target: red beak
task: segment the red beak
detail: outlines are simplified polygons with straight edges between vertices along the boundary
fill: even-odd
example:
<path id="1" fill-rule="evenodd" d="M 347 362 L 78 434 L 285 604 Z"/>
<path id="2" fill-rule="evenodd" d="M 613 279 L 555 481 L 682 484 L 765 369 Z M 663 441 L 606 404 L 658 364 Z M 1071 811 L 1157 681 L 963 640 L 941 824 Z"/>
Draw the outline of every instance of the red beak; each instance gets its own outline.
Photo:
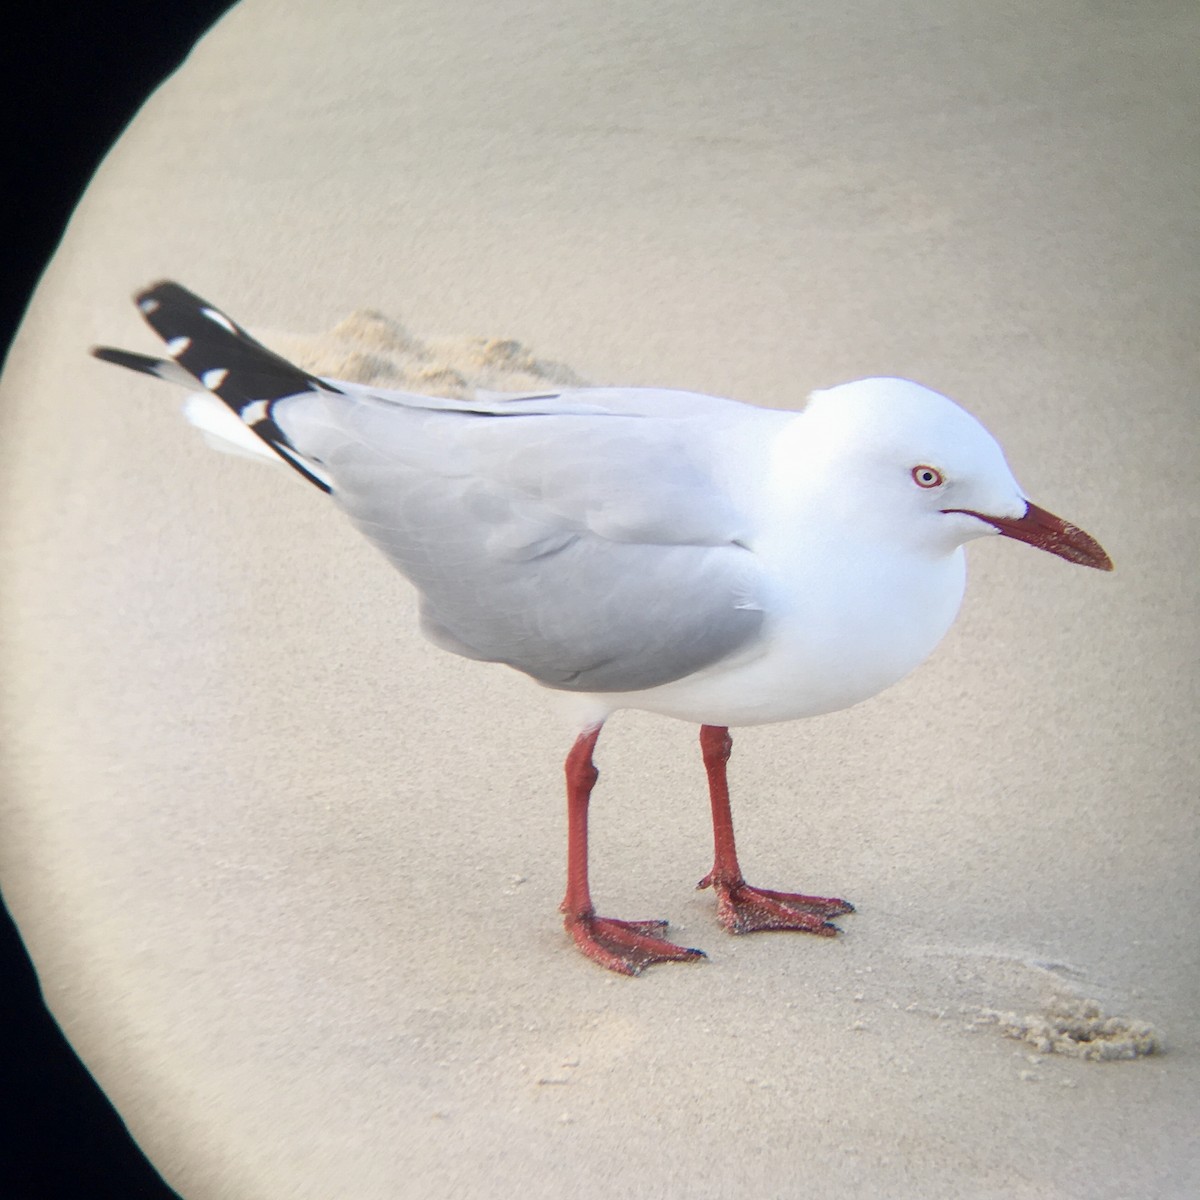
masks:
<path id="1" fill-rule="evenodd" d="M 1113 564 L 1099 543 L 1084 531 L 1032 503 L 1028 503 L 1026 513 L 1018 518 L 997 517 L 965 510 L 944 510 L 964 512 L 992 525 L 1003 535 L 1047 551 L 1073 563 L 1107 571 L 1113 570 Z"/>

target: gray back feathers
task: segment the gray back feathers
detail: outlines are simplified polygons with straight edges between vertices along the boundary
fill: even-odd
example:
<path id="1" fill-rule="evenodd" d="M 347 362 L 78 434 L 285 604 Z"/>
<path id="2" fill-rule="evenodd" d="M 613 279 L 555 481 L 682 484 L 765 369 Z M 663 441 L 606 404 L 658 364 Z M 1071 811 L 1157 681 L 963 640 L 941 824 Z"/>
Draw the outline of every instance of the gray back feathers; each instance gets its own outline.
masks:
<path id="1" fill-rule="evenodd" d="M 719 661 L 751 640 L 762 623 L 756 562 L 740 541 L 747 535 L 745 519 L 714 478 L 723 434 L 754 419 L 777 422 L 783 415 L 688 393 L 591 389 L 537 397 L 447 401 L 340 385 L 346 394 L 308 392 L 276 402 L 273 415 L 291 444 L 332 480 L 335 501 L 421 592 L 423 628 L 433 641 L 461 655 L 509 664 L 551 687 L 584 691 L 631 691 L 666 683 Z"/>

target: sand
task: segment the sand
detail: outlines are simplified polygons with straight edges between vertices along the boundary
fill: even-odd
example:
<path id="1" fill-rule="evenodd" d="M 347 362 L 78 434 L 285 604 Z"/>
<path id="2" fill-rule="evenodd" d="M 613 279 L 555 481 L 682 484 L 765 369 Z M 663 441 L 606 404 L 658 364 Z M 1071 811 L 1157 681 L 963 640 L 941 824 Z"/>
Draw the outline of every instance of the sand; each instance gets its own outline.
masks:
<path id="1" fill-rule="evenodd" d="M 227 16 L 143 111 L 100 170 L 43 281 L 3 378 L 5 761 L 0 880 L 38 967 L 52 1010 L 155 1164 L 188 1200 L 414 1196 L 1150 1198 L 1200 1195 L 1195 712 L 1196 467 L 1196 12 L 1182 6 L 885 4 L 283 3 L 249 0 Z M 932 660 L 897 688 L 845 714 L 738 734 L 731 776 L 744 866 L 754 883 L 845 895 L 859 906 L 836 942 L 784 934 L 727 937 L 694 884 L 709 866 L 707 807 L 693 729 L 634 713 L 617 717 L 600 743 L 593 884 L 605 912 L 665 918 L 710 960 L 617 979 L 573 954 L 558 923 L 565 843 L 559 769 L 569 738 L 536 688 L 512 672 L 454 659 L 421 641 L 411 591 L 313 490 L 249 461 L 214 455 L 180 419 L 166 389 L 86 358 L 92 342 L 151 348 L 128 294 L 159 276 L 179 278 L 308 366 L 454 389 L 551 379 L 677 386 L 794 408 L 812 388 L 875 372 L 911 376 L 957 397 L 995 432 L 1032 497 L 1096 534 L 1118 565 L 1107 578 L 1013 544 L 974 545 L 964 614 Z"/>

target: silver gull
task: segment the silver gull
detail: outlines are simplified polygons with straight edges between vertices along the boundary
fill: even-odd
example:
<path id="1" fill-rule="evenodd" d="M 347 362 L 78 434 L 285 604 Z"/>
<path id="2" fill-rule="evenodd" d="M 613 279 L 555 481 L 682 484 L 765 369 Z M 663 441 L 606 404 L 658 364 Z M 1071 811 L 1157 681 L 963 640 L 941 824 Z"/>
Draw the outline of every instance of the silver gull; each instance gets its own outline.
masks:
<path id="1" fill-rule="evenodd" d="M 726 776 L 731 727 L 811 717 L 856 704 L 903 678 L 931 653 L 954 621 L 964 592 L 966 542 L 1002 534 L 1079 564 L 1110 571 L 1112 564 L 1094 538 L 1028 501 L 988 431 L 950 399 L 906 379 L 872 377 L 813 393 L 801 412 L 770 410 L 689 392 L 630 388 L 581 388 L 453 401 L 313 376 L 265 348 L 222 312 L 174 282 L 162 282 L 137 295 L 138 309 L 167 346 L 168 359 L 97 347 L 96 357 L 202 390 L 188 399 L 184 412 L 213 442 L 242 453 L 284 462 L 328 496 L 419 590 L 422 630 L 438 645 L 465 657 L 508 664 L 560 697 L 580 731 L 566 759 L 569 824 L 564 924 L 583 954 L 612 970 L 635 975 L 651 963 L 704 957 L 665 938 L 666 921 L 623 921 L 596 915 L 588 884 L 587 817 L 596 772 L 592 754 L 603 723 L 616 709 L 633 708 L 698 723 L 714 821 L 714 865 L 698 886 L 714 890 L 719 921 L 731 932 L 786 929 L 834 935 L 831 918 L 854 910 L 845 900 L 751 887 L 738 864 Z"/>

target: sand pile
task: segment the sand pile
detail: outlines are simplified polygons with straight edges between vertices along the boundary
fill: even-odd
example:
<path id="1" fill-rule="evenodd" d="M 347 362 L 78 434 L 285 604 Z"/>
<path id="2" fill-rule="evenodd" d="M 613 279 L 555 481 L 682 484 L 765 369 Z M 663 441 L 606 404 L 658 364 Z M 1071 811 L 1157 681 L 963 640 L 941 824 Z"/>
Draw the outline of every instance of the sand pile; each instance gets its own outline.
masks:
<path id="1" fill-rule="evenodd" d="M 981 1010 L 973 1023 L 977 1026 L 996 1026 L 1005 1036 L 1028 1042 L 1041 1054 L 1058 1054 L 1091 1061 L 1129 1059 L 1162 1052 L 1162 1040 L 1153 1025 L 1141 1020 L 1106 1014 L 1098 1001 L 1062 996 L 1053 999 L 1044 1011 L 1021 1015 L 992 1009 Z"/>
<path id="2" fill-rule="evenodd" d="M 265 334 L 263 340 L 278 352 L 315 374 L 366 384 L 456 398 L 470 398 L 477 390 L 523 392 L 585 385 L 585 381 L 564 363 L 543 359 L 517 340 L 500 337 L 447 336 L 424 339 L 410 332 L 401 322 L 375 309 L 357 309 L 327 331 L 310 336 L 282 333 Z"/>

